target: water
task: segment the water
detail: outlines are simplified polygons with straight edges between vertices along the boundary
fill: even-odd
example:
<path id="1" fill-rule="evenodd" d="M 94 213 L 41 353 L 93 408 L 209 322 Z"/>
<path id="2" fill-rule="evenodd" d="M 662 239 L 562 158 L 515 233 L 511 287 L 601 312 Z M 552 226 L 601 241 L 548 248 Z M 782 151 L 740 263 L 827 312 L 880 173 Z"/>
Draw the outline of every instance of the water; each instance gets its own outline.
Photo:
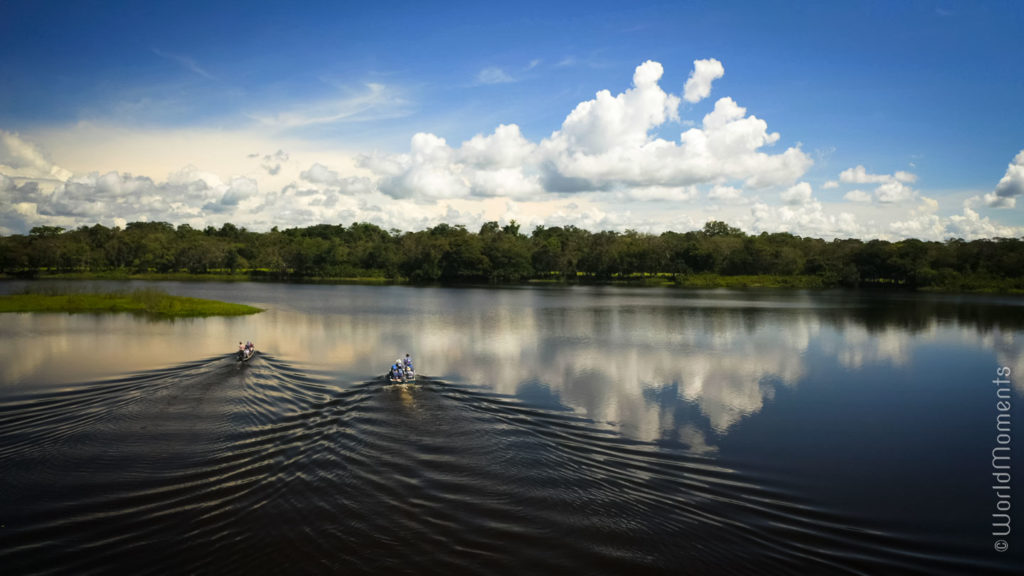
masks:
<path id="1" fill-rule="evenodd" d="M 1024 369 L 1024 301 L 1012 298 L 775 291 L 688 291 L 599 287 L 479 289 L 243 284 L 157 284 L 168 292 L 254 304 L 268 310 L 250 317 L 156 321 L 125 315 L 6 314 L 0 317 L 0 561 L 5 573 L 393 573 L 1012 574 L 1020 567 L 1023 542 L 1010 535 L 1008 552 L 994 551 L 992 450 L 996 445 L 996 368 Z M 409 386 L 388 386 L 381 377 L 394 359 L 410 352 L 421 380 Z M 254 340 L 262 354 L 243 366 L 230 357 L 240 338 Z M 1017 405 L 1024 390 L 1024 372 L 1005 387 Z M 116 283 L 74 284 L 78 288 L 125 287 Z M 8 281 L 0 291 L 17 291 L 22 284 Z"/>

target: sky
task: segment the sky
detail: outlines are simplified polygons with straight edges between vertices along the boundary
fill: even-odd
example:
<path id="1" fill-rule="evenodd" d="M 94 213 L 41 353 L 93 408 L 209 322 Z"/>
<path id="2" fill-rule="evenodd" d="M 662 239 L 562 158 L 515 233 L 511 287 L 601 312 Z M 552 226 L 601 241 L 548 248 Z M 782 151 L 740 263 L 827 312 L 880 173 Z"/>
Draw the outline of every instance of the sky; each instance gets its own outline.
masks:
<path id="1" fill-rule="evenodd" d="M 749 233 L 782 232 L 822 238 L 944 239 L 1024 236 L 1024 114 L 1023 2 L 1010 1 L 662 2 L 227 2 L 219 0 L 146 2 L 0 0 L 0 234 L 23 234 L 37 226 L 121 226 L 134 221 L 162 221 L 202 228 L 230 223 L 253 230 L 364 222 L 407 232 L 446 223 L 476 231 L 486 221 L 517 222 L 527 234 L 537 226 L 576 226 L 590 230 L 689 231 L 720 219 Z"/>

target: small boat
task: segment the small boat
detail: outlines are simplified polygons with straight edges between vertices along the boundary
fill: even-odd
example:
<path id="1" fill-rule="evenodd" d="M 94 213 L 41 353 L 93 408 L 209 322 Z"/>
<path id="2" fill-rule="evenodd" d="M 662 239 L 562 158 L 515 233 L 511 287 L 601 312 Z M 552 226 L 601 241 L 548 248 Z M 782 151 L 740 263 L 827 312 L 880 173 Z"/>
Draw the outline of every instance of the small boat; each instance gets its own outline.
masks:
<path id="1" fill-rule="evenodd" d="M 406 354 L 405 358 L 397 358 L 391 367 L 387 372 L 385 376 L 391 383 L 407 383 L 416 381 L 416 374 L 409 354 Z"/>
<path id="2" fill-rule="evenodd" d="M 241 350 L 237 352 L 236 357 L 239 362 L 246 362 L 255 356 L 257 352 L 254 347 L 247 349 L 244 351 Z"/>
<path id="3" fill-rule="evenodd" d="M 416 379 L 416 373 L 410 368 L 406 368 L 399 373 L 395 371 L 389 371 L 385 377 L 392 383 L 405 383 L 414 382 Z"/>

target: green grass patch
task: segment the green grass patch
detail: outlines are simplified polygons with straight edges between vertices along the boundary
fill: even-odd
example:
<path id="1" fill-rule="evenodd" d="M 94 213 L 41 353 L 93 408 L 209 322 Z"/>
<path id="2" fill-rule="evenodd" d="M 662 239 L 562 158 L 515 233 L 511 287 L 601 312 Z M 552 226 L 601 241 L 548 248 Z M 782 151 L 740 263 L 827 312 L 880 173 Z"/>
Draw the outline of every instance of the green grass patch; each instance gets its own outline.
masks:
<path id="1" fill-rule="evenodd" d="M 681 275 L 676 278 L 676 286 L 688 288 L 783 288 L 816 289 L 825 287 L 821 277 L 812 275 L 742 275 L 730 276 L 714 274 L 692 274 L 690 275 Z"/>
<path id="2" fill-rule="evenodd" d="M 262 312 L 259 308 L 246 305 L 196 298 L 170 295 L 157 289 L 142 289 L 130 292 L 88 293 L 69 292 L 63 293 L 51 292 L 28 292 L 0 297 L 0 313 L 23 312 L 54 312 L 77 313 L 126 312 L 159 318 L 174 318 L 247 315 Z"/>
<path id="3" fill-rule="evenodd" d="M 291 282 L 335 284 L 383 285 L 407 283 L 403 278 L 389 278 L 382 275 L 366 276 L 302 276 L 287 272 L 273 271 L 262 269 L 247 269 L 230 273 L 226 272 L 192 273 L 182 271 L 168 272 L 143 272 L 124 270 L 77 272 L 43 272 L 31 277 L 38 279 L 57 280 L 165 281 L 201 282 Z M 17 276 L 0 274 L 0 279 L 16 278 Z"/>

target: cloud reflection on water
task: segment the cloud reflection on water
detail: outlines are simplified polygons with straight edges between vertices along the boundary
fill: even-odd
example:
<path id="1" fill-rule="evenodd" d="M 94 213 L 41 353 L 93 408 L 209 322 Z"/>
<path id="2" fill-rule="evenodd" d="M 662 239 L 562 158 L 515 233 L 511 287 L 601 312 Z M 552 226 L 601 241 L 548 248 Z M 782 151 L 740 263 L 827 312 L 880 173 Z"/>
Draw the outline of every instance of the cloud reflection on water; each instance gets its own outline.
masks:
<path id="1" fill-rule="evenodd" d="M 769 298 L 736 292 L 726 298 L 655 291 L 391 289 L 340 287 L 295 288 L 277 287 L 274 298 L 261 294 L 266 313 L 250 317 L 154 322 L 130 316 L 5 314 L 0 334 L 0 384 L 10 392 L 16 384 L 80 383 L 230 353 L 239 339 L 254 339 L 259 349 L 285 361 L 334 375 L 341 381 L 361 381 L 381 375 L 396 357 L 412 352 L 421 374 L 462 384 L 483 386 L 501 394 L 570 410 L 637 440 L 677 440 L 700 452 L 715 451 L 716 437 L 724 436 L 745 419 L 764 410 L 780 389 L 804 386 L 814 363 L 825 362 L 851 373 L 874 367 L 905 369 L 924 344 L 951 343 L 959 348 L 993 350 L 1000 364 L 1024 367 L 1024 339 L 1019 338 L 1020 324 L 998 320 L 1003 312 L 924 302 L 878 309 L 798 292 Z M 1017 391 L 1024 394 L 1024 379 L 1014 379 Z"/>

